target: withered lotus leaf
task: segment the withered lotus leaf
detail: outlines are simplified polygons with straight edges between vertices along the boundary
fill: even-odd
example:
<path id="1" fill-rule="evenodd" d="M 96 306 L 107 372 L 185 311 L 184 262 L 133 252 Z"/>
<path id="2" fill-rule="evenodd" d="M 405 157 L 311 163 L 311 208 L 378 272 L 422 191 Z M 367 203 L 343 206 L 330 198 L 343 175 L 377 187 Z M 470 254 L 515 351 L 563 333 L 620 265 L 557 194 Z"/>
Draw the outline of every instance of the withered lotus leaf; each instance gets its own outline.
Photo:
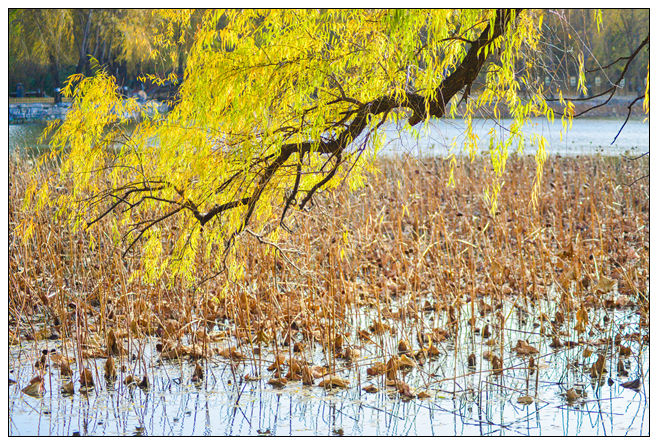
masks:
<path id="1" fill-rule="evenodd" d="M 516 345 L 512 350 L 516 352 L 519 355 L 529 355 L 536 354 L 540 351 L 538 349 L 534 347 L 529 344 L 524 340 L 518 340 Z"/>
<path id="2" fill-rule="evenodd" d="M 532 397 L 528 395 L 524 395 L 526 396 L 522 396 L 517 399 L 517 403 L 524 405 L 530 404 L 534 401 L 533 397 Z"/>
<path id="3" fill-rule="evenodd" d="M 334 375 L 328 375 L 317 385 L 326 389 L 335 388 L 339 388 L 344 389 L 349 386 L 349 381 Z"/>

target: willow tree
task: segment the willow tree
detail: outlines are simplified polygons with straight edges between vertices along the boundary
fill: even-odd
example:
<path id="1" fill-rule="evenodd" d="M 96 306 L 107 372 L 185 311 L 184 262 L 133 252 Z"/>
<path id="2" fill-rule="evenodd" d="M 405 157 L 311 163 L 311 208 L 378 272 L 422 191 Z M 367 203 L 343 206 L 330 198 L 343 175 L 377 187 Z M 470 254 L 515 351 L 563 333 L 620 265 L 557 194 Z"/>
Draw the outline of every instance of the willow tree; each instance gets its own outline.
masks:
<path id="1" fill-rule="evenodd" d="M 75 60 L 74 45 L 75 37 L 73 32 L 74 24 L 74 13 L 67 9 L 11 9 L 9 13 L 9 55 L 10 65 L 19 61 L 25 62 L 36 65 L 43 64 L 48 66 L 49 73 L 56 85 L 60 85 L 60 68 L 64 65 L 70 63 Z"/>
<path id="2" fill-rule="evenodd" d="M 394 121 L 407 127 L 421 128 L 431 120 L 458 115 L 466 122 L 466 148 L 473 157 L 480 149 L 471 125 L 474 114 L 484 107 L 496 117 L 507 115 L 513 119 L 506 132 L 491 131 L 491 140 L 484 142 L 489 151 L 491 182 L 487 193 L 494 204 L 509 151 L 521 148 L 530 136 L 523 125 L 536 116 L 554 117 L 543 98 L 541 86 L 530 77 L 540 38 L 543 11 L 490 10 L 231 10 L 206 12 L 196 30 L 175 107 L 168 113 L 147 112 L 119 95 L 113 78 L 99 68 L 93 77 L 71 76 L 65 92 L 73 96 L 73 105 L 65 121 L 53 132 L 51 156 L 62 160 L 59 181 L 67 181 L 67 192 L 54 199 L 55 184 L 34 188 L 26 200 L 43 205 L 56 205 L 65 219 L 77 229 L 87 229 L 102 218 L 110 218 L 116 238 L 126 251 L 140 254 L 148 278 L 157 279 L 164 271 L 193 280 L 196 256 L 216 261 L 219 268 L 225 264 L 231 276 L 240 276 L 242 266 L 231 254 L 249 226 L 256 233 L 268 225 L 271 240 L 282 234 L 293 211 L 308 209 L 316 193 L 347 183 L 352 189 L 363 185 L 385 138 L 381 127 Z M 544 143 L 539 137 L 536 155 L 538 178 L 545 158 Z M 190 15 L 169 13 L 168 18 L 176 30 Z M 140 123 L 128 132 L 126 122 L 142 112 Z M 171 45 L 165 28 L 159 44 Z M 470 88 L 478 80 L 477 93 Z"/>

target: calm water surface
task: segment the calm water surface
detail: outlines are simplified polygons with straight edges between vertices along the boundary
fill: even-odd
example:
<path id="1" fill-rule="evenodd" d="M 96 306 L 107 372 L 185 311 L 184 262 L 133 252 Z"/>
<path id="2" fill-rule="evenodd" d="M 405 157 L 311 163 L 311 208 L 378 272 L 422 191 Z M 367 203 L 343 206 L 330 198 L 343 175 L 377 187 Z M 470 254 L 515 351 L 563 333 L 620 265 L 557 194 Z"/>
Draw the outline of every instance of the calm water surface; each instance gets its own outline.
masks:
<path id="1" fill-rule="evenodd" d="M 560 119 L 550 123 L 545 119 L 537 119 L 523 129 L 527 135 L 536 134 L 547 138 L 549 154 L 572 155 L 594 154 L 611 155 L 619 155 L 627 152 L 639 154 L 649 150 L 649 122 L 637 119 L 629 120 L 615 141 L 617 135 L 624 121 L 617 119 L 576 119 L 569 130 L 564 132 Z M 455 153 L 459 153 L 459 147 L 463 146 L 465 125 L 462 120 L 444 119 L 431 122 L 427 129 L 418 129 L 419 143 L 408 133 L 403 133 L 391 128 L 386 129 L 388 140 L 384 148 L 384 152 L 403 152 L 411 154 L 423 154 L 444 155 L 448 153 L 451 146 L 455 146 Z M 489 132 L 492 127 L 496 130 L 498 136 L 508 136 L 511 120 L 505 118 L 495 125 L 491 120 L 473 119 L 473 129 L 479 138 L 481 150 L 489 147 Z M 528 141 L 524 153 L 533 153 L 535 149 Z M 512 146 L 509 150 L 514 151 L 518 147 Z"/>
<path id="2" fill-rule="evenodd" d="M 572 127 L 561 136 L 562 126 L 560 119 L 550 123 L 545 119 L 539 119 L 525 128 L 526 133 L 543 135 L 548 141 L 549 154 L 574 155 L 590 154 L 617 155 L 628 153 L 640 154 L 649 150 L 649 122 L 637 119 L 629 120 L 613 144 L 614 140 L 624 121 L 617 119 L 575 119 Z M 427 129 L 418 128 L 419 141 L 410 132 L 401 132 L 390 126 L 385 130 L 386 138 L 383 153 L 404 153 L 442 156 L 448 154 L 450 146 L 461 147 L 464 140 L 463 132 L 465 127 L 463 121 L 454 119 L 444 119 L 431 122 Z M 37 142 L 45 124 L 23 124 L 21 125 L 9 125 L 9 143 L 10 151 L 20 151 L 24 153 L 42 152 L 47 146 Z M 482 119 L 474 119 L 473 127 L 481 142 L 481 149 L 488 148 L 488 134 L 493 122 Z M 511 121 L 504 119 L 494 126 L 499 134 L 505 135 Z M 534 147 L 528 143 L 524 151 L 530 153 L 534 152 Z"/>

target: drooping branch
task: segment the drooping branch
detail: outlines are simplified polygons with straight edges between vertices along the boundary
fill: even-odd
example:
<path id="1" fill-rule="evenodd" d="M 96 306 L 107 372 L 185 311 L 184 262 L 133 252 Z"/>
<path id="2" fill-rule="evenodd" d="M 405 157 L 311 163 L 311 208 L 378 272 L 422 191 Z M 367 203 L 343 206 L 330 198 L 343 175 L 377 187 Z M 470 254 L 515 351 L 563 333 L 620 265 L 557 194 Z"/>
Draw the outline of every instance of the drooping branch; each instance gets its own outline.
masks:
<path id="1" fill-rule="evenodd" d="M 607 66 L 611 66 L 621 60 L 627 60 L 621 72 L 611 87 L 595 95 L 579 98 L 569 98 L 565 99 L 573 102 L 580 101 L 586 101 L 607 95 L 608 97 L 602 102 L 587 108 L 573 115 L 574 118 L 578 117 L 590 112 L 595 109 L 602 107 L 609 103 L 616 93 L 622 80 L 625 76 L 630 66 L 643 48 L 649 44 L 649 33 L 647 36 L 629 56 L 617 59 L 616 61 Z M 559 99 L 547 99 L 547 101 L 555 101 Z M 556 112 L 557 116 L 563 113 Z"/>
<path id="2" fill-rule="evenodd" d="M 316 191 L 326 184 L 329 180 L 330 181 L 337 171 L 341 164 L 342 160 L 341 153 L 337 153 L 336 158 L 335 165 L 324 178 L 317 183 L 309 190 L 299 206 L 300 209 L 303 209 L 308 202 L 312 197 Z"/>
<path id="3" fill-rule="evenodd" d="M 627 61 L 624 71 L 628 68 L 628 66 L 632 61 L 638 54 L 641 49 L 645 46 L 649 44 L 649 33 L 647 36 L 633 52 L 633 53 L 628 56 L 624 56 L 620 57 L 606 65 L 598 68 L 588 70 L 584 71 L 587 73 L 591 73 L 605 70 L 623 60 Z"/>
<path id="4" fill-rule="evenodd" d="M 642 96 L 637 96 L 627 107 L 628 111 L 625 119 L 618 132 L 612 141 L 610 145 L 613 145 L 625 127 L 629 120 L 632 112 L 633 106 L 639 101 L 643 99 L 644 99 L 644 95 L 640 95 Z"/>
<path id="5" fill-rule="evenodd" d="M 128 246 L 124 251 L 122 255 L 125 258 L 126 255 L 145 233 L 152 227 L 161 222 L 167 219 L 181 211 L 185 207 L 178 207 L 168 213 L 145 224 L 145 226 L 140 229 L 138 234 L 132 242 Z"/>
<path id="6" fill-rule="evenodd" d="M 113 210 L 123 203 L 131 206 L 127 199 L 131 194 L 135 193 L 150 192 L 162 190 L 166 187 L 161 185 L 156 187 L 150 186 L 129 188 L 122 196 L 117 196 L 116 193 L 121 190 L 114 190 L 107 195 L 115 198 L 116 200 L 113 204 L 96 218 L 86 223 L 87 227 L 91 226 L 102 219 Z"/>
<path id="7" fill-rule="evenodd" d="M 518 14 L 518 11 L 498 9 L 490 22 L 474 40 L 459 39 L 471 45 L 462 60 L 448 76 L 444 78 L 435 90 L 422 93 L 408 92 L 402 95 L 386 94 L 366 102 L 349 98 L 336 76 L 330 76 L 336 92 L 335 98 L 324 106 L 343 106 L 339 113 L 341 117 L 327 126 L 323 136 L 316 140 L 290 141 L 295 134 L 302 134 L 304 120 L 299 128 L 287 126 L 269 133 L 281 132 L 286 135 L 283 143 L 274 154 L 264 154 L 251 162 L 249 167 L 251 184 L 245 185 L 244 169 L 240 168 L 214 188 L 215 193 L 233 188 L 238 193 L 227 201 L 211 205 L 207 211 L 202 211 L 203 202 L 193 202 L 186 195 L 185 191 L 169 184 L 180 196 L 175 209 L 161 217 L 142 223 L 140 228 L 135 228 L 139 233 L 125 252 L 130 250 L 146 231 L 156 224 L 184 210 L 189 210 L 202 227 L 219 215 L 233 209 L 245 207 L 241 222 L 229 239 L 228 244 L 247 227 L 260 200 L 278 171 L 287 164 L 294 154 L 299 158 L 293 189 L 286 197 L 281 219 L 281 224 L 289 208 L 294 202 L 297 207 L 304 208 L 316 192 L 326 185 L 336 174 L 349 156 L 345 156 L 345 151 L 366 132 L 371 130 L 372 117 L 379 116 L 381 120 L 377 128 L 382 124 L 388 114 L 393 110 L 404 109 L 412 111 L 408 123 L 413 126 L 427 119 L 444 117 L 449 101 L 462 90 L 468 90 L 484 66 L 488 52 L 483 49 L 505 34 L 510 24 Z M 316 155 L 328 155 L 327 164 L 333 160 L 333 165 L 324 173 L 324 166 L 319 170 L 324 176 L 307 190 L 298 205 L 295 197 L 301 192 L 302 158 Z M 122 202 L 131 205 L 123 199 L 116 203 L 100 217 L 104 216 Z"/>
<path id="8" fill-rule="evenodd" d="M 401 98 L 390 95 L 385 95 L 365 103 L 351 100 L 347 102 L 358 107 L 349 111 L 353 118 L 335 138 L 282 144 L 278 155 L 265 167 L 251 196 L 212 207 L 207 213 L 193 212 L 202 226 L 222 212 L 246 204 L 247 209 L 239 231 L 246 227 L 262 194 L 277 171 L 295 153 L 301 158 L 312 153 L 330 155 L 336 159 L 335 164 L 325 177 L 312 188 L 301 202 L 300 207 L 304 206 L 316 191 L 328 182 L 336 173 L 342 161 L 341 153 L 355 140 L 359 137 L 368 126 L 369 118 L 401 108 L 408 108 L 413 112 L 408 124 L 413 126 L 429 117 L 442 118 L 445 113 L 446 105 L 459 91 L 470 86 L 475 80 L 486 60 L 486 53 L 483 48 L 503 35 L 509 24 L 520 11 L 504 10 L 497 10 L 492 26 L 488 25 L 471 45 L 465 57 L 452 73 L 442 81 L 436 90 L 427 95 L 408 93 Z M 340 92 L 340 98 L 344 100 L 347 96 L 338 81 L 334 79 Z M 345 124 L 342 119 L 336 126 Z M 293 198 L 298 190 L 294 187 Z M 289 202 L 284 209 L 289 208 Z"/>
<path id="9" fill-rule="evenodd" d="M 295 182 L 292 190 L 290 194 L 287 198 L 282 213 L 280 220 L 280 224 L 285 228 L 286 228 L 284 221 L 287 211 L 292 203 L 296 201 L 296 196 L 298 192 L 300 182 L 302 174 L 302 158 L 300 157 L 297 165 L 296 170 Z"/>

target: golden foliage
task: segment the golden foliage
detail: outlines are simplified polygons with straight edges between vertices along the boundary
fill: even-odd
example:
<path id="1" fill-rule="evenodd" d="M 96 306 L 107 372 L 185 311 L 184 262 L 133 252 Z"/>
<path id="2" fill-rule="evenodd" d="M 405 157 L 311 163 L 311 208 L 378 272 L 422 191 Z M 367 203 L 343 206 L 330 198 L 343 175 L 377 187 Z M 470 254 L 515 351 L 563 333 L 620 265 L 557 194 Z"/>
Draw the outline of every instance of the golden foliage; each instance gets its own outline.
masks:
<path id="1" fill-rule="evenodd" d="M 473 157 L 480 147 L 471 125 L 474 114 L 484 107 L 498 117 L 506 113 L 514 119 L 507 133 L 492 128 L 488 145 L 491 182 L 484 192 L 494 215 L 510 148 L 522 149 L 528 135 L 522 129 L 535 116 L 553 116 L 538 88 L 526 99 L 519 94 L 522 85 L 532 91 L 533 81 L 526 72 L 518 73 L 515 66 L 535 53 L 541 34 L 542 11 L 440 10 L 212 10 L 201 15 L 189 11 L 135 12 L 122 23 L 122 33 L 136 41 L 165 48 L 185 41 L 190 47 L 178 103 L 165 115 L 119 96 L 114 78 L 100 68 L 93 77 L 70 76 L 63 93 L 74 99 L 66 121 L 53 133 L 51 159 L 61 158 L 61 177 L 26 194 L 25 205 L 57 206 L 61 218 L 80 231 L 104 217 L 111 218 L 116 242 L 139 251 L 143 269 L 133 277 L 155 282 L 167 272 L 193 283 L 196 258 L 213 259 L 218 269 L 226 268 L 232 280 L 244 277 L 244 265 L 230 255 L 248 223 L 258 231 L 266 228 L 274 242 L 283 234 L 269 224 L 292 205 L 303 207 L 317 189 L 333 189 L 346 180 L 351 190 L 363 186 L 385 139 L 384 127 L 413 112 L 405 127 L 457 112 L 456 100 L 443 105 L 443 93 L 453 97 L 463 85 L 468 93 L 477 71 L 483 69 L 485 81 L 474 99 L 468 100 L 462 114 L 467 123 L 466 149 Z M 545 141 L 537 137 L 537 178 L 532 196 L 537 196 L 545 154 Z M 70 192 L 56 196 L 55 191 L 65 181 L 73 186 Z M 173 219 L 176 231 L 160 225 L 165 219 Z M 140 123 L 127 130 L 137 116 Z"/>

